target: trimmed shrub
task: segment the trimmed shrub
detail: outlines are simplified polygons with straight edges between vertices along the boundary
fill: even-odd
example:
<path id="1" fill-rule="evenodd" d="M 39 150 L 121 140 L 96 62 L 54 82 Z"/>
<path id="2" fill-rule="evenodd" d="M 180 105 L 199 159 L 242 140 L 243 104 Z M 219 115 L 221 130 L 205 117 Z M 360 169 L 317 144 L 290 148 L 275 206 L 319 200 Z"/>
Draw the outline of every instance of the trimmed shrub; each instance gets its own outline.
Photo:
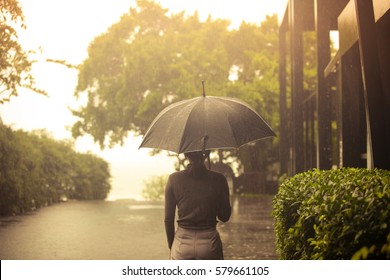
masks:
<path id="1" fill-rule="evenodd" d="M 273 215 L 275 219 L 276 245 L 282 259 L 390 259 L 390 171 L 375 169 L 371 170 L 354 168 L 341 168 L 343 169 L 321 171 L 315 170 L 302 173 L 284 181 L 279 188 L 277 195 L 273 198 Z"/>
<path id="2" fill-rule="evenodd" d="M 84 200 L 91 199 L 105 199 L 111 188 L 110 180 L 111 176 L 109 164 L 103 159 L 88 153 L 84 154 L 76 152 L 70 142 L 54 140 L 43 131 L 27 132 L 21 130 L 13 131 L 10 127 L 3 125 L 0 119 L 0 216 L 6 216 L 23 213 L 60 201 L 61 197 Z"/>

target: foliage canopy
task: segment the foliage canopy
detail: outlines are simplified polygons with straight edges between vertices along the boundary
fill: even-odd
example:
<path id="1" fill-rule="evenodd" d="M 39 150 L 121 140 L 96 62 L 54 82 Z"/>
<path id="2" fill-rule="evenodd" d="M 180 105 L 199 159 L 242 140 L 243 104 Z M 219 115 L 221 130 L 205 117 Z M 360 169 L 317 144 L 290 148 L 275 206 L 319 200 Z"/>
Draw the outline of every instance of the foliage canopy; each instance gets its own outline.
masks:
<path id="1" fill-rule="evenodd" d="M 164 198 L 165 187 L 167 183 L 168 179 L 168 175 L 162 175 L 158 176 L 154 176 L 150 178 L 144 182 L 145 186 L 143 190 L 142 191 L 142 195 L 146 200 L 151 201 L 162 201 Z"/>
<path id="2" fill-rule="evenodd" d="M 46 95 L 44 91 L 35 87 L 35 82 L 33 77 L 30 72 L 31 68 L 33 62 L 28 58 L 29 52 L 24 51 L 19 43 L 17 31 L 18 28 L 25 29 L 24 16 L 21 8 L 17 0 L 0 0 L 0 9 L 1 13 L 0 18 L 0 104 L 9 101 L 11 96 L 18 96 L 18 87 L 20 86 L 28 88 L 38 93 Z"/>
<path id="3" fill-rule="evenodd" d="M 111 176 L 108 163 L 102 159 L 92 154 L 76 153 L 71 144 L 67 142 L 54 140 L 43 132 L 28 133 L 21 130 L 14 131 L 0 122 L 0 215 L 8 215 L 21 213 L 60 201 L 62 197 L 81 200 L 100 199 L 105 199 L 111 187 L 110 180 Z"/>
<path id="4" fill-rule="evenodd" d="M 138 0 L 136 6 L 123 15 L 119 22 L 111 26 L 107 32 L 95 38 L 90 44 L 88 51 L 88 57 L 80 66 L 76 96 L 88 95 L 87 105 L 72 111 L 79 119 L 73 126 L 72 131 L 74 138 L 89 133 L 102 146 L 121 143 L 130 130 L 140 135 L 144 133 L 155 116 L 165 107 L 174 102 L 197 96 L 202 94 L 201 80 L 206 81 L 206 94 L 211 95 L 237 97 L 247 102 L 264 117 L 277 132 L 278 128 L 278 82 L 277 78 L 278 66 L 278 26 L 276 16 L 268 17 L 260 26 L 243 22 L 238 30 L 229 29 L 230 22 L 226 20 L 208 18 L 204 23 L 200 21 L 197 13 L 187 16 L 184 12 L 173 14 L 152 1 Z M 276 147 L 269 141 L 260 148 L 257 144 L 252 148 L 265 151 L 275 150 L 270 154 L 276 154 Z M 263 161 L 273 161 L 273 156 L 258 157 Z M 260 164 L 256 162 L 255 170 Z"/>

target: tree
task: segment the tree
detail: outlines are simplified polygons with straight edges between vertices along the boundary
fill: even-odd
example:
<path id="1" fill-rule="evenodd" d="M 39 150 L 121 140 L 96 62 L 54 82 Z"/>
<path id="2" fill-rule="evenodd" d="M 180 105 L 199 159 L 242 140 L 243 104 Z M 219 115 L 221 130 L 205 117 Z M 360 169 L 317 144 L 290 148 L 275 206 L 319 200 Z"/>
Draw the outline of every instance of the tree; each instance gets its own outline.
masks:
<path id="1" fill-rule="evenodd" d="M 69 198 L 84 199 L 105 199 L 111 187 L 110 182 L 111 177 L 108 162 L 91 154 L 83 154 L 75 152 L 72 146 L 69 142 L 54 140 L 44 131 L 27 132 L 20 130 L 14 131 L 0 122 L 0 216 L 21 213 L 47 205 L 58 202 L 63 194 Z"/>
<path id="2" fill-rule="evenodd" d="M 81 200 L 97 200 L 106 198 L 111 188 L 110 180 L 111 178 L 109 166 L 107 162 L 90 153 L 73 153 L 71 156 L 72 160 L 71 169 L 72 187 L 69 192 L 70 198 Z"/>
<path id="3" fill-rule="evenodd" d="M 159 201 L 163 200 L 164 196 L 164 192 L 168 179 L 168 175 L 163 175 L 159 176 L 154 176 L 150 178 L 144 182 L 145 186 L 143 190 L 142 191 L 142 195 L 146 200 L 151 201 Z"/>
<path id="4" fill-rule="evenodd" d="M 141 136 L 159 111 L 173 102 L 202 95 L 201 80 L 206 81 L 206 94 L 237 97 L 249 103 L 256 111 L 260 112 L 276 131 L 278 127 L 278 38 L 277 33 L 278 25 L 276 16 L 268 17 L 262 25 L 242 23 L 239 30 L 229 30 L 229 21 L 209 17 L 204 23 L 199 20 L 197 13 L 187 16 L 182 13 L 170 14 L 158 4 L 147 0 L 137 0 L 136 5 L 105 33 L 94 39 L 88 48 L 88 57 L 80 66 L 76 96 L 88 95 L 88 104 L 72 111 L 79 119 L 73 126 L 72 131 L 74 138 L 89 133 L 102 147 L 122 142 L 130 130 Z M 261 155 L 253 169 L 258 170 L 275 160 L 277 142 L 268 141 L 267 144 L 256 144 L 253 148 L 257 149 Z M 242 155 L 242 161 L 245 165 L 249 161 Z M 237 157 L 235 152 L 226 155 Z"/>
<path id="5" fill-rule="evenodd" d="M 0 189 L 0 215 L 5 215 L 11 214 L 16 207 L 19 200 L 19 196 L 21 192 L 21 186 L 19 178 L 17 173 L 21 166 L 20 159 L 20 149 L 14 144 L 17 139 L 11 129 L 3 125 L 0 119 Z"/>
<path id="6" fill-rule="evenodd" d="M 279 127 L 279 117 L 278 113 L 279 103 L 278 98 L 279 94 L 278 71 L 278 26 L 277 16 L 267 16 L 265 21 L 260 26 L 243 22 L 238 30 L 233 31 L 227 46 L 231 59 L 234 64 L 237 77 L 233 84 L 227 90 L 226 95 L 239 98 L 245 101 L 263 116 L 277 134 Z M 245 172 L 265 171 L 269 164 L 277 161 L 278 149 L 278 142 L 277 138 L 273 138 L 260 141 L 244 146 L 236 153 L 230 153 L 234 156 L 237 156 Z"/>
<path id="7" fill-rule="evenodd" d="M 29 88 L 38 93 L 46 95 L 44 91 L 35 87 L 35 82 L 33 77 L 30 72 L 31 68 L 33 62 L 28 58 L 29 52 L 24 51 L 18 41 L 17 28 L 25 29 L 24 16 L 21 8 L 17 0 L 0 0 L 0 9 L 1 13 L 0 20 L 0 104 L 9 101 L 12 96 L 18 96 L 18 87 L 20 86 Z"/>
<path id="8" fill-rule="evenodd" d="M 140 134 L 144 133 L 150 123 L 159 111 L 172 102 L 201 95 L 201 81 L 206 79 L 208 92 L 215 94 L 221 94 L 220 90 L 228 80 L 229 68 L 224 45 L 220 42 L 226 40 L 228 21 L 214 21 L 200 22 L 197 14 L 187 17 L 182 13 L 169 17 L 166 10 L 157 4 L 144 0 L 138 0 L 136 8 L 132 8 L 128 14 L 123 15 L 120 21 L 112 26 L 107 32 L 98 37 L 90 44 L 88 53 L 90 57 L 81 65 L 76 95 L 81 95 L 84 91 L 88 96 L 88 105 L 72 112 L 81 119 L 73 127 L 73 133 L 75 137 L 88 133 L 103 147 L 107 136 L 111 144 L 120 143 L 130 130 Z"/>

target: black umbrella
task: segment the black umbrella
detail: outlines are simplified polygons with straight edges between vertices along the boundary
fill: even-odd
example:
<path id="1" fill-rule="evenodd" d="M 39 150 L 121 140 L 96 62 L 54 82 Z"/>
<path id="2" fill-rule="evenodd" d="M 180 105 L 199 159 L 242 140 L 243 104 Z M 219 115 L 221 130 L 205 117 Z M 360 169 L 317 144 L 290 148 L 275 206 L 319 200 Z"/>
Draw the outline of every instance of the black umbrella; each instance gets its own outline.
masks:
<path id="1" fill-rule="evenodd" d="M 258 113 L 247 104 L 239 99 L 225 97 L 207 96 L 203 96 L 174 103 L 169 106 L 160 112 L 150 125 L 144 137 L 140 147 L 154 148 L 166 150 L 178 153 L 219 149 L 234 149 L 251 142 L 276 135 L 271 128 Z"/>

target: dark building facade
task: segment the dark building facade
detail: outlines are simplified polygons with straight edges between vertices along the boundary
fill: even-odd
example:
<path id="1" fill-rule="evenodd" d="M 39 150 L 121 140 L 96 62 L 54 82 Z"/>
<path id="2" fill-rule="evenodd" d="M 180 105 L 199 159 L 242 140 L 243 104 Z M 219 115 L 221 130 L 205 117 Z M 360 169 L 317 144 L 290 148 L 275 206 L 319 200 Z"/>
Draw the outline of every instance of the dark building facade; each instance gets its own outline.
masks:
<path id="1" fill-rule="evenodd" d="M 292 175 L 314 168 L 329 169 L 333 167 L 360 167 L 390 169 L 390 0 L 289 0 L 279 29 L 280 67 L 279 71 L 280 87 L 280 159 L 281 173 Z M 304 88 L 304 69 L 305 61 L 303 36 L 304 32 L 314 32 L 316 40 L 316 89 L 311 91 Z M 339 45 L 336 54 L 331 54 L 331 34 L 335 35 Z"/>

